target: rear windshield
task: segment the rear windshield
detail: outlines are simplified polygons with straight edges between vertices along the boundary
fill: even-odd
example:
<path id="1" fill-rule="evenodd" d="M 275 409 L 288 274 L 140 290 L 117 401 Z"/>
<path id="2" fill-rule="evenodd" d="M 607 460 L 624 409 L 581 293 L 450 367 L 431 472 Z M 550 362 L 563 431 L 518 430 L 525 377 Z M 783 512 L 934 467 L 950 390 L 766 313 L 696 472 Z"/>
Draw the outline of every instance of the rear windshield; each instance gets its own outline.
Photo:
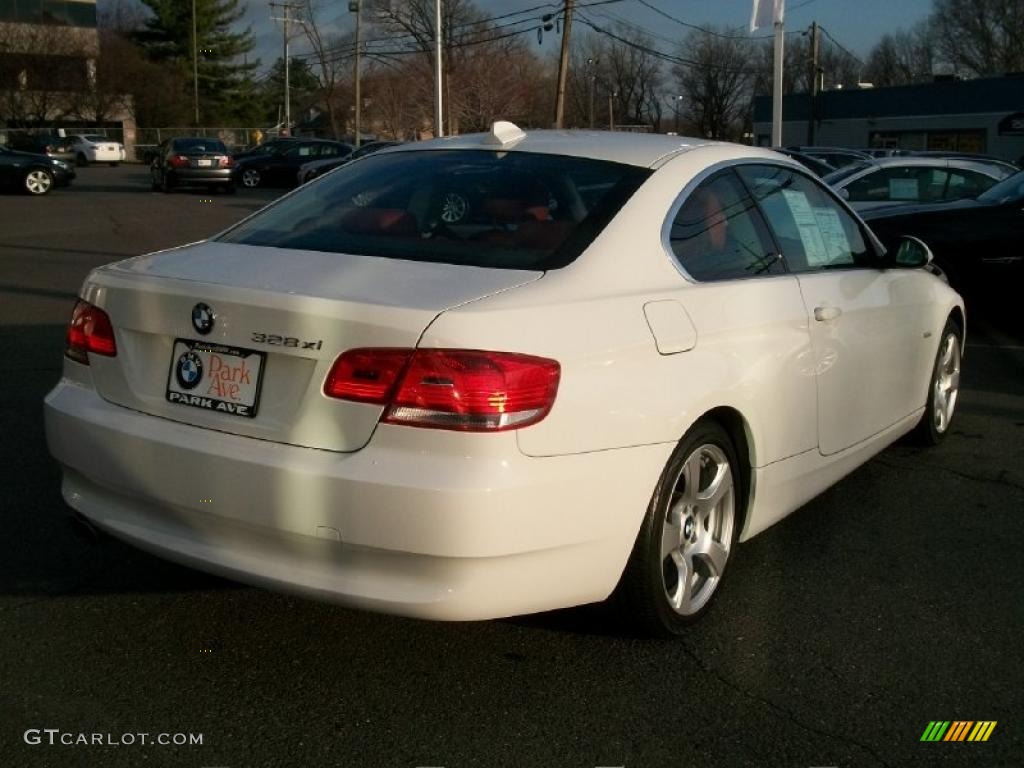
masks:
<path id="1" fill-rule="evenodd" d="M 172 144 L 174 151 L 195 153 L 212 152 L 227 153 L 225 145 L 219 139 L 196 138 L 181 138 L 173 140 Z"/>
<path id="2" fill-rule="evenodd" d="M 375 154 L 347 165 L 287 197 L 220 236 L 222 242 L 449 263 L 494 268 L 545 270 L 567 265 L 583 251 L 651 172 L 646 169 L 604 161 L 542 154 L 472 150 L 425 150 Z"/>

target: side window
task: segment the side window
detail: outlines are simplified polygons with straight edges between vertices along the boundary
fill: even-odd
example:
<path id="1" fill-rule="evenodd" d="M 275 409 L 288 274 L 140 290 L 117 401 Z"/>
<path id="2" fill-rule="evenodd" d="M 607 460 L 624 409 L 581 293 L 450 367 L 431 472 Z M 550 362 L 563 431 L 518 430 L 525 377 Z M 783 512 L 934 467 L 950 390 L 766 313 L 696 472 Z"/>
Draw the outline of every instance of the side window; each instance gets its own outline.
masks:
<path id="1" fill-rule="evenodd" d="M 952 200 L 966 198 L 974 198 L 995 184 L 997 180 L 983 174 L 972 171 L 955 169 L 950 171 L 949 180 L 944 199 Z"/>
<path id="2" fill-rule="evenodd" d="M 672 222 L 669 237 L 672 250 L 686 272 L 697 280 L 708 281 L 780 273 L 784 270 L 765 224 L 753 200 L 732 170 L 725 170 L 708 178 L 689 195 Z"/>
<path id="3" fill-rule="evenodd" d="M 791 271 L 802 272 L 833 268 L 875 267 L 873 251 L 865 241 L 858 223 L 816 182 L 793 170 L 777 166 L 747 165 L 739 168 L 739 173 L 750 188 L 765 214 Z"/>
<path id="4" fill-rule="evenodd" d="M 848 200 L 852 202 L 902 201 L 915 202 L 933 200 L 941 198 L 946 180 L 945 170 L 924 167 L 904 166 L 883 168 L 872 172 L 852 182 L 846 187 Z"/>

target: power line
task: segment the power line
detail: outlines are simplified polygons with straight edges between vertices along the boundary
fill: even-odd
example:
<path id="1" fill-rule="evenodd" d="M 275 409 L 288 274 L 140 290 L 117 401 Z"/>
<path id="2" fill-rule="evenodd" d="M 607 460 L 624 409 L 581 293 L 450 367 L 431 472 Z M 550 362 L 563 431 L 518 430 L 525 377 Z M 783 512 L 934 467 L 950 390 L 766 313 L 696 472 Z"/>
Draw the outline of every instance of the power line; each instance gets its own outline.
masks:
<path id="1" fill-rule="evenodd" d="M 757 74 L 760 70 L 750 69 L 744 69 L 702 64 L 682 56 L 669 54 L 650 46 L 630 40 L 606 29 L 594 23 L 592 20 L 580 13 L 579 18 L 580 22 L 591 28 L 596 32 L 637 50 L 647 53 L 659 59 L 672 63 L 691 67 L 697 69 L 710 69 L 739 74 Z"/>
<path id="2" fill-rule="evenodd" d="M 827 29 L 819 25 L 819 28 L 830 41 L 841 51 L 856 61 L 864 67 L 865 63 L 861 58 L 854 54 L 843 46 L 831 35 Z"/>
<path id="3" fill-rule="evenodd" d="M 762 35 L 754 36 L 738 34 L 729 34 L 716 32 L 708 27 L 698 25 L 684 21 L 662 10 L 646 0 L 636 0 L 642 5 L 662 16 L 684 27 L 703 32 L 722 39 L 767 39 L 773 37 L 773 35 Z"/>

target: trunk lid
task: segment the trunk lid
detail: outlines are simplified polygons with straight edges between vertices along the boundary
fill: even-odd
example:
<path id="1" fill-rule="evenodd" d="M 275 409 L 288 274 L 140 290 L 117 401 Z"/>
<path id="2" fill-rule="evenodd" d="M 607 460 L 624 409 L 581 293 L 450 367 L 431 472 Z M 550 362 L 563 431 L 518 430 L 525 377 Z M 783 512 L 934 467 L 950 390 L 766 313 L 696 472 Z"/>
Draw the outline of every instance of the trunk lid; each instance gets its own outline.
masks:
<path id="1" fill-rule="evenodd" d="M 323 381 L 339 353 L 355 347 L 415 347 L 427 326 L 444 310 L 536 280 L 543 272 L 494 269 L 211 242 L 206 242 L 118 262 L 95 271 L 86 282 L 82 297 L 108 312 L 115 330 L 117 357 L 90 356 L 92 375 L 99 394 L 110 402 L 178 422 L 277 442 L 336 451 L 358 451 L 369 439 L 381 414 L 381 406 L 335 400 L 322 395 Z M 213 321 L 208 334 L 199 333 L 192 314 L 200 303 L 209 309 L 197 312 L 198 327 L 212 313 Z M 255 398 L 249 417 L 243 404 Z"/>

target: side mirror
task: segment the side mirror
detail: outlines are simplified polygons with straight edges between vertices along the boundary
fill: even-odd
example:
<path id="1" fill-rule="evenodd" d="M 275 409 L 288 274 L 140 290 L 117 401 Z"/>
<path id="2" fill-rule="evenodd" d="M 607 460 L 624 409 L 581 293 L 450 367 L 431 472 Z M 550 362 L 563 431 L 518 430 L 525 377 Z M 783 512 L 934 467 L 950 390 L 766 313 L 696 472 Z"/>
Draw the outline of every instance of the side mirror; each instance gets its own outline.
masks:
<path id="1" fill-rule="evenodd" d="M 891 261 L 893 266 L 907 268 L 924 268 L 933 262 L 933 255 L 928 246 L 922 240 L 913 236 L 905 235 L 900 237 L 894 256 Z"/>

